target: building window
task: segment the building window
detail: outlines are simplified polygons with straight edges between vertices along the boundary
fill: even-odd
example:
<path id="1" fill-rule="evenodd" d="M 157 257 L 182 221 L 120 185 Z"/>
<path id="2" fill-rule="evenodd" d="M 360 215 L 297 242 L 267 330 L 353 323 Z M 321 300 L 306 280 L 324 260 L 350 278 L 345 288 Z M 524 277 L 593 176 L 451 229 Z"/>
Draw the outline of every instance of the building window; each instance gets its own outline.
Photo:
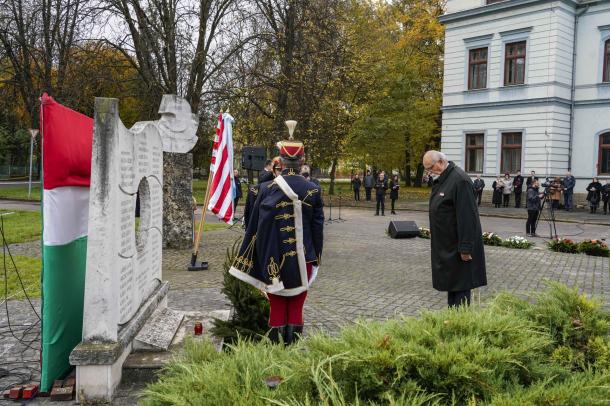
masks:
<path id="1" fill-rule="evenodd" d="M 610 133 L 600 134 L 599 142 L 598 173 L 601 174 L 610 174 Z"/>
<path id="2" fill-rule="evenodd" d="M 526 41 L 512 43 L 506 44 L 505 57 L 505 67 L 504 84 L 505 86 L 512 85 L 524 84 L 525 72 L 526 50 Z"/>
<path id="3" fill-rule="evenodd" d="M 604 82 L 610 82 L 610 40 L 609 38 L 604 45 Z"/>
<path id="4" fill-rule="evenodd" d="M 522 133 L 518 132 L 514 133 L 502 133 L 501 173 L 515 173 L 521 170 L 522 140 Z"/>
<path id="5" fill-rule="evenodd" d="M 486 81 L 487 77 L 487 66 L 488 48 L 479 48 L 469 50 L 469 72 L 468 89 L 484 89 L 487 85 Z"/>
<path id="6" fill-rule="evenodd" d="M 466 134 L 466 145 L 465 168 L 467 172 L 472 173 L 483 173 L 484 147 L 484 134 Z"/>

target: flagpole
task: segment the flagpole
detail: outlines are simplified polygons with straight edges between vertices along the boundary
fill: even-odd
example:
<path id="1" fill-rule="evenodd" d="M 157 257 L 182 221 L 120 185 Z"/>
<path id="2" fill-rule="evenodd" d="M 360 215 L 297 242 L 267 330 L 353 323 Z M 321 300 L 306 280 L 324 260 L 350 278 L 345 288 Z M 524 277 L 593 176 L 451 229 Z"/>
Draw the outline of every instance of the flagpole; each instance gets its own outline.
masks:
<path id="1" fill-rule="evenodd" d="M 199 223 L 198 230 L 194 242 L 193 249 L 190 266 L 188 268 L 189 271 L 203 270 L 208 269 L 208 262 L 203 262 L 199 265 L 197 265 L 197 259 L 201 237 L 206 218 L 207 207 L 209 202 L 210 188 L 214 172 L 210 171 L 209 175 L 205 194 L 204 203 L 202 210 L 202 217 Z"/>

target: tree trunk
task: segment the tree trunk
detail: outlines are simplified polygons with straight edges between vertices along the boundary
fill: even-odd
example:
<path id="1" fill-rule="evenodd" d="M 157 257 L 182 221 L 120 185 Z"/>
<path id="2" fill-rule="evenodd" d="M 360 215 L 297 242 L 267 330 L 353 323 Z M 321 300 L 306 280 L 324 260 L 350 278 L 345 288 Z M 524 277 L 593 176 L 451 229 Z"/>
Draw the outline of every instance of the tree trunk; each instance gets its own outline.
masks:
<path id="1" fill-rule="evenodd" d="M 333 158 L 331 167 L 330 176 L 329 195 L 334 195 L 334 189 L 336 172 L 337 162 L 337 158 Z"/>
<path id="2" fill-rule="evenodd" d="M 411 179 L 410 151 L 407 147 L 405 150 L 405 186 L 409 187 L 412 186 Z"/>
<path id="3" fill-rule="evenodd" d="M 416 187 L 422 187 L 422 180 L 424 172 L 424 169 L 423 164 L 419 163 L 418 163 L 414 185 Z"/>

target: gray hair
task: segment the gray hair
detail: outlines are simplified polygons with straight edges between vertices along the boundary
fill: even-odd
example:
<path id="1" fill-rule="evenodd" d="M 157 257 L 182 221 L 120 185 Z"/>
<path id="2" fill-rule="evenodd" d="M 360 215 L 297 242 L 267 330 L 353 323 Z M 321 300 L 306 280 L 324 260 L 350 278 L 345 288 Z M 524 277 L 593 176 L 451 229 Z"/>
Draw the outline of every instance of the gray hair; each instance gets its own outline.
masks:
<path id="1" fill-rule="evenodd" d="M 427 151 L 425 155 L 426 155 L 432 160 L 432 164 L 434 164 L 442 160 L 443 161 L 447 162 L 447 158 L 445 154 L 439 151 L 433 150 L 429 150 L 431 151 Z"/>

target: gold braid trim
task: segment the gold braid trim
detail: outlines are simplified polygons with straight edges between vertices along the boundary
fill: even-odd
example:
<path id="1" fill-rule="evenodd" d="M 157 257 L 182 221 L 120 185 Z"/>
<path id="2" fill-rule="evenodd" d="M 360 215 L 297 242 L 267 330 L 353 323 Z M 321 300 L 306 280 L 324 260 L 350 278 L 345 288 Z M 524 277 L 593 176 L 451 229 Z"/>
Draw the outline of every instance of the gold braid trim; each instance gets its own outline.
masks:
<path id="1" fill-rule="evenodd" d="M 280 220 L 287 220 L 291 218 L 293 218 L 296 216 L 293 214 L 286 213 L 278 215 L 277 216 L 276 214 L 275 219 Z"/>
<path id="2" fill-rule="evenodd" d="M 280 274 L 280 268 L 275 261 L 273 257 L 271 257 L 268 267 L 268 272 L 270 280 L 271 279 L 275 278 L 279 278 Z"/>
<path id="3" fill-rule="evenodd" d="M 285 207 L 293 205 L 293 203 L 292 202 L 284 201 L 279 202 L 281 203 L 276 204 L 275 208 L 285 208 Z"/>
<path id="4" fill-rule="evenodd" d="M 241 271 L 246 271 L 253 267 L 253 259 L 255 243 L 256 239 L 256 235 L 254 235 L 250 241 L 250 242 L 244 251 L 242 255 L 236 257 L 234 261 L 234 266 L 238 269 L 243 270 Z"/>
<path id="5" fill-rule="evenodd" d="M 289 232 L 291 232 L 295 230 L 295 227 L 289 226 L 284 227 L 280 228 L 280 231 Z"/>
<path id="6" fill-rule="evenodd" d="M 282 241 L 284 242 L 282 243 L 291 244 L 292 244 L 296 242 L 296 239 L 291 237 Z"/>

